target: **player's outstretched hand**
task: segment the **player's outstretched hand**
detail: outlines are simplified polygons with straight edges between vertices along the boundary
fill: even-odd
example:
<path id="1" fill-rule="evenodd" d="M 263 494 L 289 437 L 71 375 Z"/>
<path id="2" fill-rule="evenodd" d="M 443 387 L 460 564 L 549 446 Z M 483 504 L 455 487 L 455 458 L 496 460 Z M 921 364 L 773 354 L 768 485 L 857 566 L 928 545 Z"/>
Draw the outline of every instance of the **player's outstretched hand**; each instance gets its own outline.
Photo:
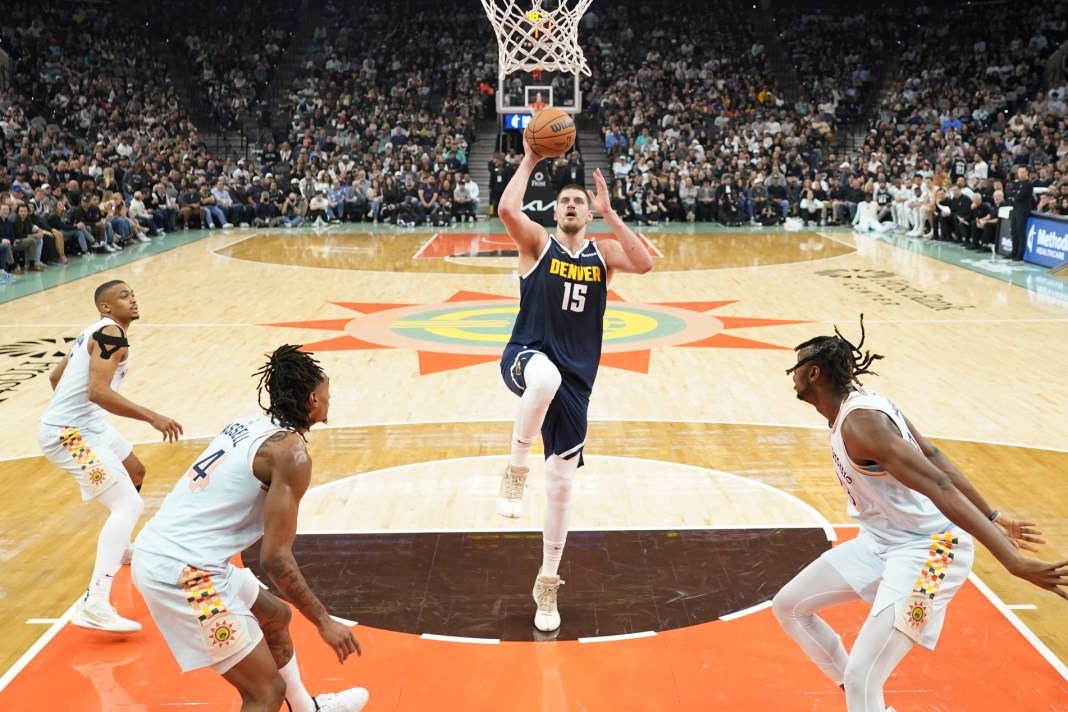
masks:
<path id="1" fill-rule="evenodd" d="M 1068 560 L 1052 563 L 1030 558 L 1018 557 L 1019 561 L 1018 565 L 1009 571 L 1015 575 L 1041 588 L 1055 593 L 1068 601 Z"/>
<path id="2" fill-rule="evenodd" d="M 605 180 L 601 172 L 600 168 L 596 168 L 593 175 L 596 188 L 596 192 L 592 198 L 592 204 L 596 212 L 603 216 L 607 215 L 611 210 L 610 197 L 608 188 Z"/>
<path id="3" fill-rule="evenodd" d="M 337 654 L 339 662 L 343 663 L 354 651 L 358 656 L 362 656 L 362 651 L 358 640 L 349 627 L 329 617 L 318 630 L 321 637 Z"/>
<path id="4" fill-rule="evenodd" d="M 171 418 L 159 414 L 155 414 L 150 423 L 152 426 L 163 434 L 163 440 L 169 442 L 176 442 L 183 433 L 183 428 L 178 422 Z"/>
<path id="5" fill-rule="evenodd" d="M 1035 522 L 1020 521 L 1003 514 L 994 521 L 1006 538 L 1018 549 L 1034 552 L 1038 551 L 1038 546 L 1046 543 L 1037 527 Z"/>

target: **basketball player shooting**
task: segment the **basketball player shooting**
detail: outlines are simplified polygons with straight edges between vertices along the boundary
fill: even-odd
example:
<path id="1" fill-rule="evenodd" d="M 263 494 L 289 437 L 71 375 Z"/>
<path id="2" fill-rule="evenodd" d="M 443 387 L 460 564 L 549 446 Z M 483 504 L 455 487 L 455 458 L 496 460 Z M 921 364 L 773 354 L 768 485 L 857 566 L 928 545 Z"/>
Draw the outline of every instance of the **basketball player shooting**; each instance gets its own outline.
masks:
<path id="1" fill-rule="evenodd" d="M 608 187 L 599 169 L 593 173 L 597 192 L 592 198 L 580 185 L 568 184 L 558 192 L 555 211 L 556 231 L 553 235 L 522 212 L 522 202 L 530 177 L 539 159 L 524 136 L 524 156 L 502 195 L 498 213 L 519 251 L 520 307 L 509 343 L 502 356 L 501 369 L 506 386 L 520 398 L 513 431 L 510 458 L 502 476 L 496 510 L 502 517 L 521 517 L 529 452 L 540 430 L 544 446 L 546 501 L 543 529 L 543 561 L 532 592 L 537 606 L 534 626 L 543 631 L 557 630 L 561 621 L 557 608 L 557 593 L 562 582 L 558 573 L 567 534 L 572 503 L 572 482 L 580 465 L 586 436 L 588 405 L 600 358 L 608 284 L 615 272 L 644 274 L 653 268 L 649 251 L 611 208 Z M 616 238 L 592 242 L 585 233 L 595 211 L 601 214 Z"/>
<path id="2" fill-rule="evenodd" d="M 831 426 L 831 455 L 838 478 L 846 493 L 849 513 L 861 527 L 857 537 L 828 551 L 798 574 L 773 598 L 773 612 L 785 630 L 824 673 L 845 690 L 848 712 L 893 711 L 885 706 L 882 686 L 915 643 L 932 650 L 940 635 L 948 603 L 968 577 L 974 558 L 973 537 L 981 542 L 1010 573 L 1068 599 L 1068 561 L 1049 563 L 1022 556 L 1020 549 L 1031 550 L 1044 542 L 1033 522 L 1017 521 L 994 510 L 948 458 L 924 438 L 890 400 L 861 386 L 859 380 L 881 356 L 862 351 L 864 331 L 861 320 L 861 342 L 855 347 L 836 330 L 834 336 L 819 336 L 796 347 L 797 363 L 789 369 L 797 398 L 811 404 Z M 815 613 L 859 597 L 873 606 L 848 654 L 839 636 Z"/>

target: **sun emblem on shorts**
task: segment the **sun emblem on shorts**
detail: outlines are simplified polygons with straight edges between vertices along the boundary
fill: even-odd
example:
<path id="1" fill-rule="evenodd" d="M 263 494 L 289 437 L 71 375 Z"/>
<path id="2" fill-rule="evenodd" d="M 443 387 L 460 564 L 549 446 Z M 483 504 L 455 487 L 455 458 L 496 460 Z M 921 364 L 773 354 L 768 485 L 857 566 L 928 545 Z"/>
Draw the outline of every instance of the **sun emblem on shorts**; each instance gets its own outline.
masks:
<path id="1" fill-rule="evenodd" d="M 98 486 L 103 484 L 106 479 L 106 471 L 95 467 L 86 474 L 91 485 Z"/>
<path id="2" fill-rule="evenodd" d="M 234 640 L 234 632 L 232 624 L 228 620 L 223 620 L 214 625 L 210 631 L 212 639 L 212 644 L 221 647 L 226 647 Z"/>
<path id="3" fill-rule="evenodd" d="M 927 604 L 923 602 L 916 602 L 910 605 L 908 612 L 909 622 L 913 627 L 921 627 L 925 621 L 927 616 Z"/>

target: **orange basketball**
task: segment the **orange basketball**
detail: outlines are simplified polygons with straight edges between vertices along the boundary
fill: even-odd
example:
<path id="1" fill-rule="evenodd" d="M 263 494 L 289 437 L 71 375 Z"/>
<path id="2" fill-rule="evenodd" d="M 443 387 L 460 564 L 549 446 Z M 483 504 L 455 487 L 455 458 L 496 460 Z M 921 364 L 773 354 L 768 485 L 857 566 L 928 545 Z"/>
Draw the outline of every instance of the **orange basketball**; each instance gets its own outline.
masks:
<path id="1" fill-rule="evenodd" d="M 548 107 L 533 115 L 525 130 L 525 136 L 527 141 L 534 153 L 543 158 L 548 158 L 560 156 L 568 152 L 574 145 L 576 138 L 576 126 L 572 116 L 557 108 Z"/>

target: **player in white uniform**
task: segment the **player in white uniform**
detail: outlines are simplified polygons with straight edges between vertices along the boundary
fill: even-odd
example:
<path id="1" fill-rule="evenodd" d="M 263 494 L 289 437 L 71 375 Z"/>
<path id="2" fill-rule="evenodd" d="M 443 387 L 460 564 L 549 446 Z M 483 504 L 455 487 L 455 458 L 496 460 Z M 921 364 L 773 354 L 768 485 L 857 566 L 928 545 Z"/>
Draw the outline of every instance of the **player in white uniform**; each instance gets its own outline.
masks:
<path id="1" fill-rule="evenodd" d="M 882 712 L 885 708 L 882 689 L 887 677 L 916 643 L 933 650 L 943 624 L 946 606 L 969 574 L 974 554 L 973 535 L 1013 574 L 1068 599 L 1068 561 L 1052 564 L 1022 556 L 1020 551 L 1044 542 L 1032 522 L 1016 521 L 993 510 L 969 482 L 938 449 L 929 443 L 888 399 L 862 388 L 856 377 L 868 373 L 872 362 L 883 357 L 859 350 L 863 343 L 863 321 L 861 343 L 855 347 L 840 335 L 817 337 L 797 347 L 798 361 L 790 370 L 798 398 L 811 404 L 831 425 L 831 450 L 834 467 L 847 496 L 850 515 L 861 525 L 858 537 L 828 551 L 802 571 L 773 598 L 773 612 L 786 631 L 833 682 L 845 688 L 848 712 Z M 838 636 L 815 612 L 859 597 L 873 605 L 849 654 Z"/>
<path id="2" fill-rule="evenodd" d="M 126 333 L 132 322 L 140 318 L 134 291 L 123 281 L 110 281 L 97 288 L 93 297 L 101 318 L 81 333 L 68 354 L 48 376 L 54 391 L 51 403 L 40 419 L 39 442 L 45 457 L 73 476 L 80 486 L 83 500 L 94 499 L 111 511 L 99 534 L 93 575 L 84 600 L 78 601 L 72 623 L 82 627 L 121 633 L 139 632 L 141 624 L 120 617 L 109 601 L 113 575 L 122 563 L 129 563 L 130 537 L 144 506 L 139 491 L 146 471 L 127 441 L 105 420 L 106 413 L 146 421 L 162 433 L 165 441 L 176 441 L 183 431 L 178 422 L 134 403 L 117 393 L 129 367 L 129 346 Z"/>
<path id="3" fill-rule="evenodd" d="M 210 666 L 239 691 L 245 711 L 260 710 L 275 712 L 286 702 L 292 712 L 359 712 L 370 697 L 363 687 L 311 697 L 301 681 L 288 625 L 292 615 L 290 607 L 261 586 L 248 570 L 235 567 L 230 560 L 262 537 L 261 563 L 276 586 L 317 629 L 342 662 L 353 652 L 361 654 L 359 642 L 348 627 L 334 620 L 308 586 L 292 554 L 300 502 L 310 483 L 312 466 L 303 435 L 315 424 L 327 420 L 330 399 L 329 381 L 314 358 L 287 344 L 273 353 L 260 372 L 259 396 L 266 390 L 271 403 L 262 414 L 230 423 L 208 446 L 176 484 L 138 537 L 131 575 L 152 616 L 184 672 Z"/>

